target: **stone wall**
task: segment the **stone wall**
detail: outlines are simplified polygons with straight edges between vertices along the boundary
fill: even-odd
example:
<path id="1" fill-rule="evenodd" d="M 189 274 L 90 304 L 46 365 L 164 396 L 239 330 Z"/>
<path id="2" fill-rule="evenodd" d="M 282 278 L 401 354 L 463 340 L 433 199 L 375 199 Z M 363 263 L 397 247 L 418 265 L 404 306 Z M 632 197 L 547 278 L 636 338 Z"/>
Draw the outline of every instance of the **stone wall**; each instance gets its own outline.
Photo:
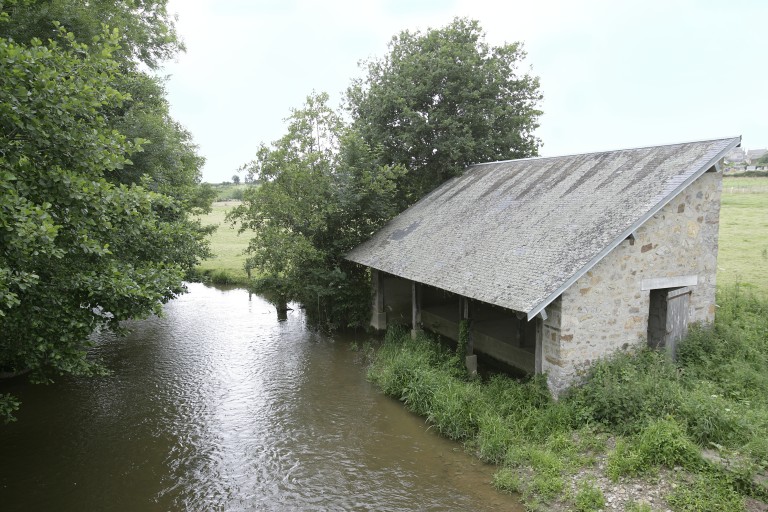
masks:
<path id="1" fill-rule="evenodd" d="M 550 389 L 556 394 L 578 380 L 592 362 L 617 350 L 623 350 L 647 342 L 650 291 L 647 287 L 650 279 L 658 280 L 653 287 L 663 287 L 664 278 L 695 277 L 696 281 L 690 296 L 689 322 L 711 323 L 714 319 L 719 217 L 722 174 L 717 172 L 706 172 L 636 231 L 634 240 L 625 240 L 563 293 L 560 298 L 545 309 L 549 317 L 543 327 L 542 370 L 547 373 Z"/>

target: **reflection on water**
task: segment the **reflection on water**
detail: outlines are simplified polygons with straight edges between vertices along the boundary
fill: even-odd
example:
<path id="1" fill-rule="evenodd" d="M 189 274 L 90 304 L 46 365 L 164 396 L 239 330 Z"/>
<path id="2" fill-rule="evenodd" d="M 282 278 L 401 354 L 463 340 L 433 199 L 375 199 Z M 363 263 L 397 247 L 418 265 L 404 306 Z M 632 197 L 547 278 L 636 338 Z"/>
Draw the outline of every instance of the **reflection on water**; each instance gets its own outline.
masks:
<path id="1" fill-rule="evenodd" d="M 381 395 L 365 378 L 364 370 L 345 339 L 331 339 L 306 330 L 301 312 L 293 311 L 286 322 L 278 322 L 273 306 L 241 290 L 223 291 L 192 283 L 190 293 L 165 306 L 166 316 L 133 323 L 133 333 L 125 340 L 102 334 L 94 351 L 114 372 L 105 378 L 67 380 L 51 386 L 27 386 L 20 382 L 4 384 L 0 391 L 16 392 L 24 402 L 17 423 L 0 428 L 0 501 L 2 510 L 128 510 L 380 510 L 522 510 L 512 498 L 496 493 L 489 484 L 494 469 L 479 463 L 458 446 L 431 433 L 421 419 L 405 412 L 401 405 Z"/>

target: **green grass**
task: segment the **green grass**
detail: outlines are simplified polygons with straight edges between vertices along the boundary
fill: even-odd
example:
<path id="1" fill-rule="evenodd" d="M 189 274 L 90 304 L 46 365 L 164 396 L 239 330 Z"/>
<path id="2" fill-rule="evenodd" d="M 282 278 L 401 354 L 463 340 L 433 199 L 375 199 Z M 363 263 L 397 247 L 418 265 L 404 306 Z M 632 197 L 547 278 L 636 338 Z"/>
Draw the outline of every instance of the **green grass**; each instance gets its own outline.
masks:
<path id="1" fill-rule="evenodd" d="M 248 281 L 244 266 L 245 258 L 244 251 L 248 245 L 248 234 L 238 235 L 237 229 L 225 221 L 225 214 L 240 203 L 235 201 L 214 202 L 211 213 L 201 216 L 201 220 L 204 225 L 213 224 L 219 226 L 211 238 L 211 248 L 214 253 L 214 257 L 201 263 L 197 268 L 198 272 L 209 277 L 211 281 L 220 284 L 244 284 Z"/>
<path id="2" fill-rule="evenodd" d="M 768 294 L 768 178 L 743 178 L 725 177 L 723 184 L 722 204 L 721 208 L 717 284 L 727 286 L 736 284 Z"/>

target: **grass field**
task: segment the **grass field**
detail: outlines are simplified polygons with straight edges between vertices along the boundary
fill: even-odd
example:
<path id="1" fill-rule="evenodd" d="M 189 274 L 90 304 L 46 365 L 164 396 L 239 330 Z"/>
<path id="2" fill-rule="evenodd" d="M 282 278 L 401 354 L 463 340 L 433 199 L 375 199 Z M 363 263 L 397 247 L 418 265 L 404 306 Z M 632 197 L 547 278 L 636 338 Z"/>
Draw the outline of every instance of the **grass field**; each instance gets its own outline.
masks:
<path id="1" fill-rule="evenodd" d="M 214 258 L 204 261 L 197 268 L 202 273 L 223 273 L 232 278 L 231 280 L 241 282 L 246 280 L 246 274 L 244 267 L 245 257 L 243 253 L 247 247 L 249 238 L 247 234 L 239 235 L 236 228 L 225 222 L 226 213 L 240 203 L 237 201 L 214 202 L 211 214 L 201 216 L 202 224 L 207 225 L 213 224 L 218 226 L 211 239 L 211 248 L 214 253 Z"/>
<path id="2" fill-rule="evenodd" d="M 725 177 L 723 185 L 718 262 L 718 285 L 730 285 L 734 284 L 768 293 L 768 178 L 741 178 Z"/>

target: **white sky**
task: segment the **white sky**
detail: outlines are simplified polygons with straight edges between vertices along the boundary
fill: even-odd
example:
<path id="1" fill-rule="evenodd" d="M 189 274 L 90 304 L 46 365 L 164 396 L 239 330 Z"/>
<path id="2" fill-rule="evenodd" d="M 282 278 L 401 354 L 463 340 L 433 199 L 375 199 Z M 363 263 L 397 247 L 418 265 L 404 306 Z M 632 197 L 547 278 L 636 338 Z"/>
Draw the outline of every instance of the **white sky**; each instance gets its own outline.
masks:
<path id="1" fill-rule="evenodd" d="M 525 65 L 540 78 L 543 114 L 537 134 L 544 144 L 539 153 L 546 156 L 742 135 L 744 148 L 768 147 L 768 38 L 764 30 L 768 17 L 768 2 L 761 0 L 645 0 L 637 1 L 581 0 L 452 0 L 170 0 L 169 11 L 179 14 L 178 28 L 188 51 L 166 65 L 168 93 L 173 116 L 190 131 L 207 161 L 203 175 L 206 182 L 229 181 L 240 166 L 252 159 L 260 142 L 273 142 L 285 132 L 284 120 L 313 90 L 329 92 L 335 106 L 352 79 L 364 75 L 357 63 L 362 59 L 384 56 L 390 38 L 401 31 L 443 27 L 458 15 L 479 20 L 491 45 L 522 40 L 528 53 Z"/>

